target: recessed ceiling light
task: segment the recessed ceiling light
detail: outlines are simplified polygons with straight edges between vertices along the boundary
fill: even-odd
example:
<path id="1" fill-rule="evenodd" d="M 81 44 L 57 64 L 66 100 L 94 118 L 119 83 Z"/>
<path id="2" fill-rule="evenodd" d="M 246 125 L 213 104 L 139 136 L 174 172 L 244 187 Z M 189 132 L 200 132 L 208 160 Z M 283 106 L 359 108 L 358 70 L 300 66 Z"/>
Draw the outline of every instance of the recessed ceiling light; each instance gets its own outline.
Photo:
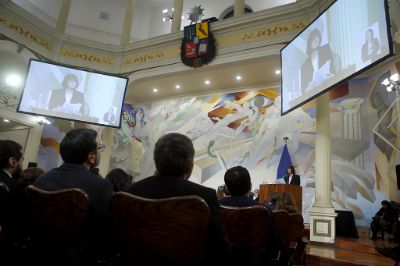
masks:
<path id="1" fill-rule="evenodd" d="M 176 89 L 180 89 L 181 87 L 178 83 L 175 87 Z"/>
<path id="2" fill-rule="evenodd" d="M 8 119 L 3 119 L 3 121 L 7 123 L 11 121 Z"/>
<path id="3" fill-rule="evenodd" d="M 277 69 L 275 72 L 277 75 L 281 73 L 281 70 Z"/>
<path id="4" fill-rule="evenodd" d="M 10 86 L 16 86 L 20 85 L 22 80 L 20 76 L 16 74 L 11 74 L 7 76 L 5 82 L 6 80 L 6 84 Z"/>
<path id="5" fill-rule="evenodd" d="M 157 93 L 158 91 L 157 87 L 156 89 L 155 87 L 153 90 L 154 93 Z"/>
<path id="6" fill-rule="evenodd" d="M 238 75 L 236 76 L 236 80 L 241 80 L 242 78 L 242 76 Z"/>
<path id="7" fill-rule="evenodd" d="M 205 80 L 205 84 L 208 85 L 211 83 L 210 80 Z"/>

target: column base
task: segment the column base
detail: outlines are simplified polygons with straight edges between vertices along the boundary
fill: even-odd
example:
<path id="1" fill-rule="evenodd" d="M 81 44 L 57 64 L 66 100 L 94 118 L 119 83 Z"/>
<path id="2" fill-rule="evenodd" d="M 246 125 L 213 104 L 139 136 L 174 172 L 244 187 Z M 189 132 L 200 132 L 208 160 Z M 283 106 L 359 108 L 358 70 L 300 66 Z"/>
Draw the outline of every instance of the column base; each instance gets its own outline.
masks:
<path id="1" fill-rule="evenodd" d="M 336 235 L 335 226 L 335 219 L 337 215 L 333 207 L 324 207 L 320 206 L 316 207 L 313 206 L 309 211 L 310 219 L 310 241 L 325 243 L 329 243 L 331 244 L 335 243 L 335 233 Z"/>

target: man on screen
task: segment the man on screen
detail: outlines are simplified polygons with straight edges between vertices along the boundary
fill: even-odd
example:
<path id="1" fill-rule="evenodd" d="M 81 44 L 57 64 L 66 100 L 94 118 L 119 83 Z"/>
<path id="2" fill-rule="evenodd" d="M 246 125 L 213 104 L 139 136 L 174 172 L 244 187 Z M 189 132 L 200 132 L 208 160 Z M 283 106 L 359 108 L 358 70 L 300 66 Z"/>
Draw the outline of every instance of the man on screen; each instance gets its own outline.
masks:
<path id="1" fill-rule="evenodd" d="M 315 29 L 310 32 L 307 41 L 307 52 L 308 57 L 301 67 L 301 81 L 303 93 L 313 89 L 322 83 L 327 79 L 332 76 L 335 72 L 332 62 L 332 52 L 329 44 L 321 45 L 321 34 L 319 29 Z"/>
<path id="2" fill-rule="evenodd" d="M 62 89 L 54 90 L 52 92 L 51 98 L 49 104 L 49 109 L 50 111 L 70 113 L 74 114 L 78 114 L 83 115 L 84 98 L 83 94 L 76 90 L 79 85 L 78 78 L 73 74 L 67 74 L 64 78 L 62 85 Z"/>

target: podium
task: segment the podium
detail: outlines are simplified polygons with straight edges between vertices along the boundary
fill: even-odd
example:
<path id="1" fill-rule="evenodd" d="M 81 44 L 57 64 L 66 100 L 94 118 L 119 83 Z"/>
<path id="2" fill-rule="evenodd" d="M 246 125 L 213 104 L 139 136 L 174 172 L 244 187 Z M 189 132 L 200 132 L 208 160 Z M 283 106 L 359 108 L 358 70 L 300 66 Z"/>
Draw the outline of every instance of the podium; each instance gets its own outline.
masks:
<path id="1" fill-rule="evenodd" d="M 269 196 L 272 192 L 287 192 L 292 194 L 295 200 L 300 213 L 302 213 L 302 186 L 283 184 L 261 184 L 259 188 L 259 202 L 267 205 Z"/>

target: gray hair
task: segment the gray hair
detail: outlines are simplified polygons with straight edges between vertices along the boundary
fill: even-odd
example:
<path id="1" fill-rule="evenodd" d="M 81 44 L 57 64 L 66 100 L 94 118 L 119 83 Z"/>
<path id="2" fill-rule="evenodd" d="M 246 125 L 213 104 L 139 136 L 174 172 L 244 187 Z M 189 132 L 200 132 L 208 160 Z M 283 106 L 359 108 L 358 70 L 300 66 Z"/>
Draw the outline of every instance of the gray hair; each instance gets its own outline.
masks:
<path id="1" fill-rule="evenodd" d="M 157 171 L 161 175 L 176 176 L 180 177 L 184 175 L 189 166 L 193 163 L 194 155 L 195 152 L 192 141 L 186 136 L 182 134 L 178 133 L 170 133 L 163 136 L 159 139 L 155 145 L 154 152 L 154 159 Z"/>

